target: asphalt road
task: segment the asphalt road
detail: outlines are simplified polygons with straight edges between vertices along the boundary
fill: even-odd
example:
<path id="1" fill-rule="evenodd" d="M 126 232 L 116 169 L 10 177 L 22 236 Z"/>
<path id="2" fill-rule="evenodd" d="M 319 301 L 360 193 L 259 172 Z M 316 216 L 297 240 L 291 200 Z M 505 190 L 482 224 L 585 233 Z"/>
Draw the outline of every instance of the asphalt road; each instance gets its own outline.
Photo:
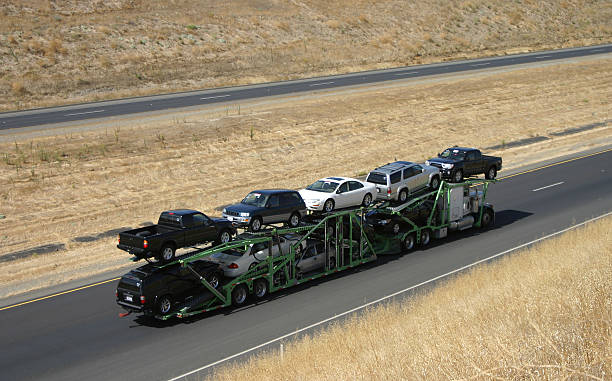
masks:
<path id="1" fill-rule="evenodd" d="M 49 380 L 104 380 L 111 378 L 148 381 L 169 379 L 361 305 L 441 275 L 596 216 L 612 211 L 612 150 L 599 154 L 510 177 L 489 188 L 489 201 L 496 206 L 496 226 L 489 230 L 457 233 L 444 240 L 437 241 L 425 250 L 418 250 L 408 255 L 384 257 L 355 271 L 276 294 L 263 303 L 249 305 L 239 310 L 227 310 L 190 320 L 156 324 L 131 316 L 119 319 L 120 308 L 114 302 L 114 283 L 105 284 L 0 311 L 0 341 L 2 348 L 0 359 L 1 379 L 12 380 L 44 379 Z"/>
<path id="2" fill-rule="evenodd" d="M 369 84 L 400 79 L 425 77 L 434 75 L 464 72 L 486 68 L 498 68 L 507 66 L 572 58 L 612 52 L 612 44 L 581 48 L 574 48 L 472 60 L 456 61 L 448 63 L 412 66 L 386 70 L 362 72 L 335 76 L 313 78 L 302 80 L 268 83 L 258 85 L 224 88 L 118 100 L 14 112 L 0 113 L 0 130 L 15 129 L 32 126 L 70 122 L 155 111 L 226 102 L 235 102 L 244 100 L 349 86 Z"/>

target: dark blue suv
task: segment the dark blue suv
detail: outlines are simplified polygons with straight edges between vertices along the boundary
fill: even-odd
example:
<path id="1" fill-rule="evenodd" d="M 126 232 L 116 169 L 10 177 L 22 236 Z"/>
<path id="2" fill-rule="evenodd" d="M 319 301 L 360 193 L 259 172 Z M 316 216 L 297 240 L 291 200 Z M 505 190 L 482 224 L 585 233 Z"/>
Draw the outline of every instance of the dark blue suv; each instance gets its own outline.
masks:
<path id="1" fill-rule="evenodd" d="M 287 222 L 291 228 L 298 226 L 302 218 L 306 213 L 306 206 L 303 200 L 297 191 L 292 190 L 274 189 L 267 190 L 258 190 L 250 192 L 239 204 L 235 204 L 227 207 L 223 210 L 223 217 L 231 221 L 236 226 L 248 226 L 251 231 L 259 231 L 264 224 Z"/>

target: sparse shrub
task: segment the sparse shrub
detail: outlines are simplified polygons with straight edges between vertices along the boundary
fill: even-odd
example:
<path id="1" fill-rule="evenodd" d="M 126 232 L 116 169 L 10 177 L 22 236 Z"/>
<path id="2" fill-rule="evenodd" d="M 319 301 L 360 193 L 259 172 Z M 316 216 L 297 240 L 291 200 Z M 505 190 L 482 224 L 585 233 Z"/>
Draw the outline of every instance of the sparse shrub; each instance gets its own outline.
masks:
<path id="1" fill-rule="evenodd" d="M 26 88 L 23 82 L 21 81 L 15 81 L 11 83 L 11 89 L 13 94 L 19 96 L 24 95 L 26 92 Z"/>
<path id="2" fill-rule="evenodd" d="M 333 20 L 328 20 L 326 23 L 327 26 L 333 29 L 339 29 L 341 25 L 341 24 L 338 20 L 332 19 Z"/>
<path id="3" fill-rule="evenodd" d="M 195 30 L 199 29 L 199 27 L 195 25 L 191 24 L 189 25 L 187 25 L 186 28 L 190 30 Z"/>

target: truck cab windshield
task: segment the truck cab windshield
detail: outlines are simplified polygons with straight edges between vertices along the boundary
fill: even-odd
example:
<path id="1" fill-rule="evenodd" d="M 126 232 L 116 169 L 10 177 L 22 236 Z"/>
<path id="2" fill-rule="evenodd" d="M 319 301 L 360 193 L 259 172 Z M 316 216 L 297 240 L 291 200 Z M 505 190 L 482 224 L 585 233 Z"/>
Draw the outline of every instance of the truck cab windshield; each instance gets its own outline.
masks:
<path id="1" fill-rule="evenodd" d="M 465 152 L 455 149 L 447 149 L 440 154 L 439 157 L 444 158 L 446 158 L 454 160 L 464 160 L 465 156 Z"/>
<path id="2" fill-rule="evenodd" d="M 258 207 L 264 207 L 266 204 L 268 198 L 269 197 L 260 193 L 252 192 L 247 195 L 241 202 L 243 204 L 250 205 Z"/>

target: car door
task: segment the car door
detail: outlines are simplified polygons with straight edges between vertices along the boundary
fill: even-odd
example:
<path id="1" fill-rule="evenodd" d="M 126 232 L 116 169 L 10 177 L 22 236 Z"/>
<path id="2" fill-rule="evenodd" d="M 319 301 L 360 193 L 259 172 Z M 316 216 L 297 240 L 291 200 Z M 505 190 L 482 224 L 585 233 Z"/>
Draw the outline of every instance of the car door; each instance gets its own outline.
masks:
<path id="1" fill-rule="evenodd" d="M 414 175 L 412 176 L 414 177 L 415 189 L 419 189 L 424 187 L 428 185 L 428 175 L 429 174 L 424 171 L 422 166 L 417 164 L 412 167 Z"/>
<path id="2" fill-rule="evenodd" d="M 337 190 L 336 189 L 336 194 L 334 199 L 335 203 L 335 207 L 336 209 L 340 208 L 344 208 L 350 206 L 351 198 L 349 188 L 349 181 L 344 181 L 346 182 L 341 183 Z"/>
<path id="3" fill-rule="evenodd" d="M 415 189 L 418 188 L 418 180 L 415 175 L 417 175 L 413 166 L 410 167 L 403 170 L 403 182 L 408 188 L 410 193 L 414 192 Z"/>
<path id="4" fill-rule="evenodd" d="M 467 152 L 464 166 L 466 175 L 473 175 L 479 173 L 483 171 L 482 165 L 481 156 L 480 152 L 476 150 L 472 150 Z"/>
<path id="5" fill-rule="evenodd" d="M 216 238 L 216 230 L 212 221 L 202 213 L 196 213 L 192 215 L 183 217 L 192 217 L 187 221 L 190 225 L 186 227 L 186 234 L 185 245 L 192 245 L 205 242 L 212 241 Z"/>
<path id="6" fill-rule="evenodd" d="M 267 201 L 265 211 L 261 214 L 263 214 L 263 223 L 273 223 L 282 221 L 284 218 L 282 211 L 280 209 L 280 202 L 278 194 L 270 195 Z"/>
<path id="7" fill-rule="evenodd" d="M 317 254 L 315 245 L 311 245 L 305 250 L 297 265 L 300 271 L 304 273 L 311 271 L 316 268 L 316 258 Z"/>
<path id="8" fill-rule="evenodd" d="M 349 194 L 351 195 L 351 199 L 350 206 L 360 206 L 363 201 L 364 197 L 366 193 L 366 190 L 363 184 L 357 181 L 349 181 Z"/>

